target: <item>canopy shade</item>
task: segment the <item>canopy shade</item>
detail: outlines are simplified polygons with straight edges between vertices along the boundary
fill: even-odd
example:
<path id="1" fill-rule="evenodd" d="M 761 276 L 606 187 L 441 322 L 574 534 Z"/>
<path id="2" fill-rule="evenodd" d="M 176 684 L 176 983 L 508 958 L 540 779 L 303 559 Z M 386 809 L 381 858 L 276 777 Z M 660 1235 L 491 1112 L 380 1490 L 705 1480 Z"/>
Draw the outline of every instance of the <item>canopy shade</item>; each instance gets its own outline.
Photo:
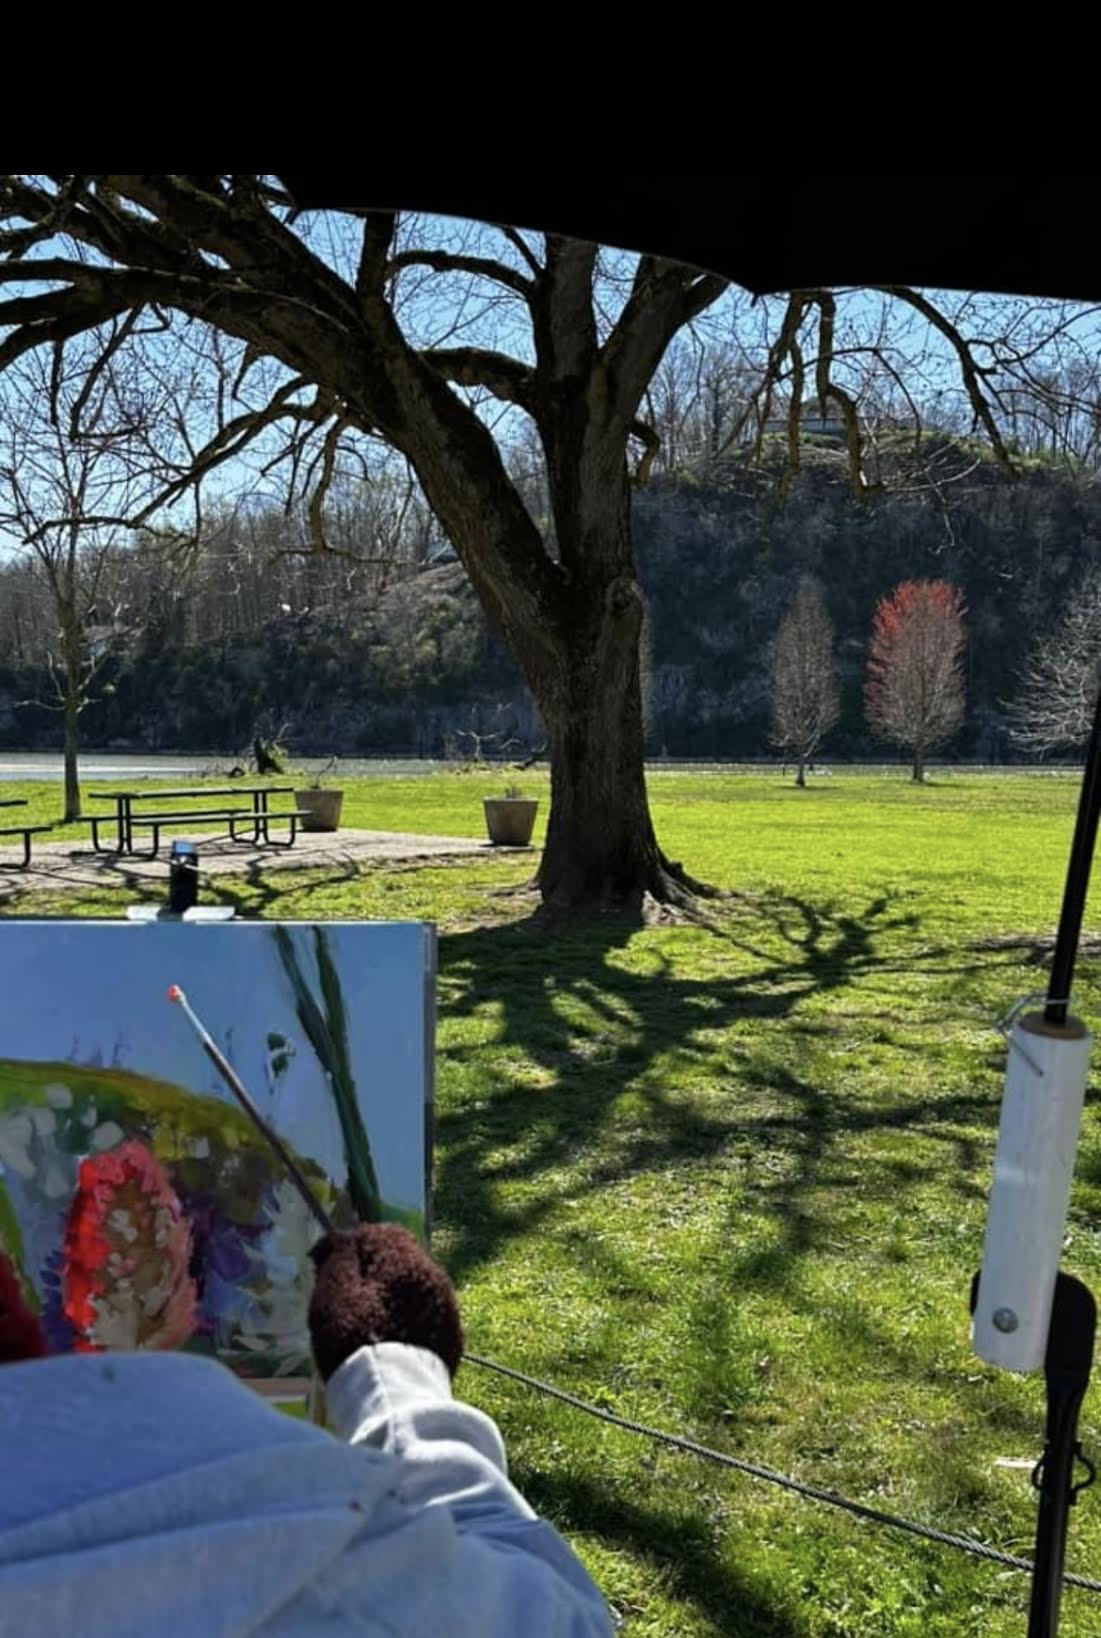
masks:
<path id="1" fill-rule="evenodd" d="M 808 287 L 899 284 L 1101 301 L 1101 255 L 1091 248 L 1090 215 L 1101 178 L 1097 173 L 935 174 L 844 173 L 507 175 L 379 170 L 357 173 L 284 173 L 279 179 L 301 209 L 416 210 L 542 230 L 664 256 L 719 273 L 757 294 Z"/>

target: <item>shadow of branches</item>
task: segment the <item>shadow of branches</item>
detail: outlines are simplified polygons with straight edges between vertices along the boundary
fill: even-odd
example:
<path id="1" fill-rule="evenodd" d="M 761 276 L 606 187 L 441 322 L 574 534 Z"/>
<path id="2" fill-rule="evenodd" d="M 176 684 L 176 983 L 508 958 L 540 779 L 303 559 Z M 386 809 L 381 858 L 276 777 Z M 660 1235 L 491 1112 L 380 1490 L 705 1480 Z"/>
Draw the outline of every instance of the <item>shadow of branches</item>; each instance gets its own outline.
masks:
<path id="1" fill-rule="evenodd" d="M 438 1211 L 449 1229 L 449 1264 L 460 1278 L 514 1235 L 525 1233 L 557 1205 L 553 1191 L 522 1188 L 504 1205 L 500 1185 L 529 1185 L 562 1165 L 582 1166 L 587 1189 L 636 1173 L 714 1155 L 733 1142 L 765 1145 L 782 1140 L 789 1158 L 782 1177 L 767 1185 L 779 1235 L 765 1267 L 738 1270 L 743 1277 L 774 1277 L 813 1246 L 816 1226 L 802 1204 L 810 1187 L 830 1181 L 829 1165 L 838 1134 L 876 1127 L 916 1128 L 953 1146 L 961 1179 L 974 1163 L 971 1128 L 990 1104 L 986 1095 L 967 1093 L 927 1100 L 906 1095 L 873 1102 L 824 1094 L 778 1059 L 771 1027 L 820 1028 L 794 1017 L 808 1000 L 841 990 L 897 961 L 897 940 L 915 934 L 918 918 L 878 895 L 859 914 L 776 894 L 731 916 L 716 934 L 678 928 L 672 936 L 699 940 L 696 972 L 673 960 L 660 937 L 627 954 L 635 927 L 610 919 L 550 932 L 537 918 L 502 928 L 445 934 L 441 940 L 441 1010 L 449 1026 L 484 1018 L 494 1047 L 489 1061 L 482 1036 L 466 1045 L 461 1026 L 441 1051 L 441 1072 L 458 1076 L 475 1059 L 489 1065 L 491 1091 L 479 1103 L 451 1099 L 439 1119 Z M 675 1067 L 691 1072 L 716 1063 L 731 1092 L 729 1101 L 710 1099 L 706 1109 L 680 1093 Z M 627 1087 L 643 1104 L 638 1120 L 612 1144 L 594 1142 Z M 748 1109 L 737 1098 L 738 1083 L 749 1079 L 759 1094 Z M 953 952 L 924 950 L 919 960 L 942 963 Z M 760 1027 L 752 1032 L 726 1033 L 747 1022 Z M 666 1061 L 661 1075 L 647 1073 L 658 1058 Z"/>
<path id="2" fill-rule="evenodd" d="M 583 1528 L 628 1551 L 635 1560 L 653 1566 L 672 1595 L 689 1603 L 713 1622 L 716 1632 L 736 1632 L 744 1638 L 800 1638 L 811 1629 L 795 1620 L 746 1577 L 739 1575 L 722 1552 L 723 1529 L 712 1524 L 695 1504 L 644 1505 L 602 1475 L 599 1481 L 574 1473 L 540 1469 L 515 1473 L 531 1503 L 568 1533 Z"/>

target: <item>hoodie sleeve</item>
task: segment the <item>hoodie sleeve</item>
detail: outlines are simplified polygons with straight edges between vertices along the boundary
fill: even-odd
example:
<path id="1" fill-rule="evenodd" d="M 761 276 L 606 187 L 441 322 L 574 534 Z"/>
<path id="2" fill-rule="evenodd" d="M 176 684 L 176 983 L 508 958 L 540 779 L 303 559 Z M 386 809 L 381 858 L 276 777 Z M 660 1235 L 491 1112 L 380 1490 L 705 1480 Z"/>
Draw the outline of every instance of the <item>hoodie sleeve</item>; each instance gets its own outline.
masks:
<path id="1" fill-rule="evenodd" d="M 476 1583 L 494 1606 L 520 1618 L 522 1625 L 487 1628 L 487 1638 L 504 1638 L 522 1630 L 527 1638 L 610 1638 L 613 1630 L 605 1602 L 576 1556 L 551 1526 L 538 1518 L 508 1478 L 504 1445 L 495 1423 L 481 1411 L 453 1399 L 446 1366 L 432 1352 L 396 1342 L 360 1348 L 332 1376 L 326 1388 L 328 1421 L 335 1434 L 348 1442 L 389 1452 L 400 1459 L 400 1501 L 409 1510 L 447 1509 L 459 1538 L 458 1573 L 468 1587 Z M 485 1585 L 487 1575 L 497 1584 L 495 1589 Z"/>

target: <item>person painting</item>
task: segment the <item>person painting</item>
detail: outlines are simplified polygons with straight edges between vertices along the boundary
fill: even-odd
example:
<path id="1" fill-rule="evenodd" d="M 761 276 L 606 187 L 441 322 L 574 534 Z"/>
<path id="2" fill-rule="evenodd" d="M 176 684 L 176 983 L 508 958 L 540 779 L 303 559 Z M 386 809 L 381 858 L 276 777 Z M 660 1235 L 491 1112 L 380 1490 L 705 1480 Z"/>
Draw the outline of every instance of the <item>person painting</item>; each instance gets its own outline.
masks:
<path id="1" fill-rule="evenodd" d="M 11 1267 L 0 1252 L 0 1638 L 85 1632 L 100 1638 L 547 1638 L 606 1638 L 613 1631 L 606 1605 L 577 1558 L 550 1526 L 538 1519 L 508 1479 L 501 1435 L 488 1417 L 450 1395 L 464 1347 L 457 1301 L 447 1276 L 405 1229 L 376 1223 L 329 1234 L 314 1248 L 315 1280 L 309 1313 L 312 1349 L 326 1392 L 331 1433 L 275 1411 L 216 1361 L 182 1353 L 98 1352 L 47 1357 L 44 1336 Z"/>

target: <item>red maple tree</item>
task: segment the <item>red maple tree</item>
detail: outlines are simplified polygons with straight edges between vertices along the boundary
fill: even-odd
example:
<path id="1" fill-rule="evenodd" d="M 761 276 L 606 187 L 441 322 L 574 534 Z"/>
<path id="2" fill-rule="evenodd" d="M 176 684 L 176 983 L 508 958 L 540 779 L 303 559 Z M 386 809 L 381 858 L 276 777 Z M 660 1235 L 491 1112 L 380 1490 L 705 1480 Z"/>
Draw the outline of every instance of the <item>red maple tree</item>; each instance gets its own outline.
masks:
<path id="1" fill-rule="evenodd" d="M 952 737 L 962 721 L 964 712 L 962 657 L 965 643 L 964 604 L 961 592 L 945 580 L 905 581 L 880 600 L 875 612 L 865 692 L 868 721 L 876 734 L 908 749 L 913 757 L 913 780 L 923 781 L 927 755 Z"/>

